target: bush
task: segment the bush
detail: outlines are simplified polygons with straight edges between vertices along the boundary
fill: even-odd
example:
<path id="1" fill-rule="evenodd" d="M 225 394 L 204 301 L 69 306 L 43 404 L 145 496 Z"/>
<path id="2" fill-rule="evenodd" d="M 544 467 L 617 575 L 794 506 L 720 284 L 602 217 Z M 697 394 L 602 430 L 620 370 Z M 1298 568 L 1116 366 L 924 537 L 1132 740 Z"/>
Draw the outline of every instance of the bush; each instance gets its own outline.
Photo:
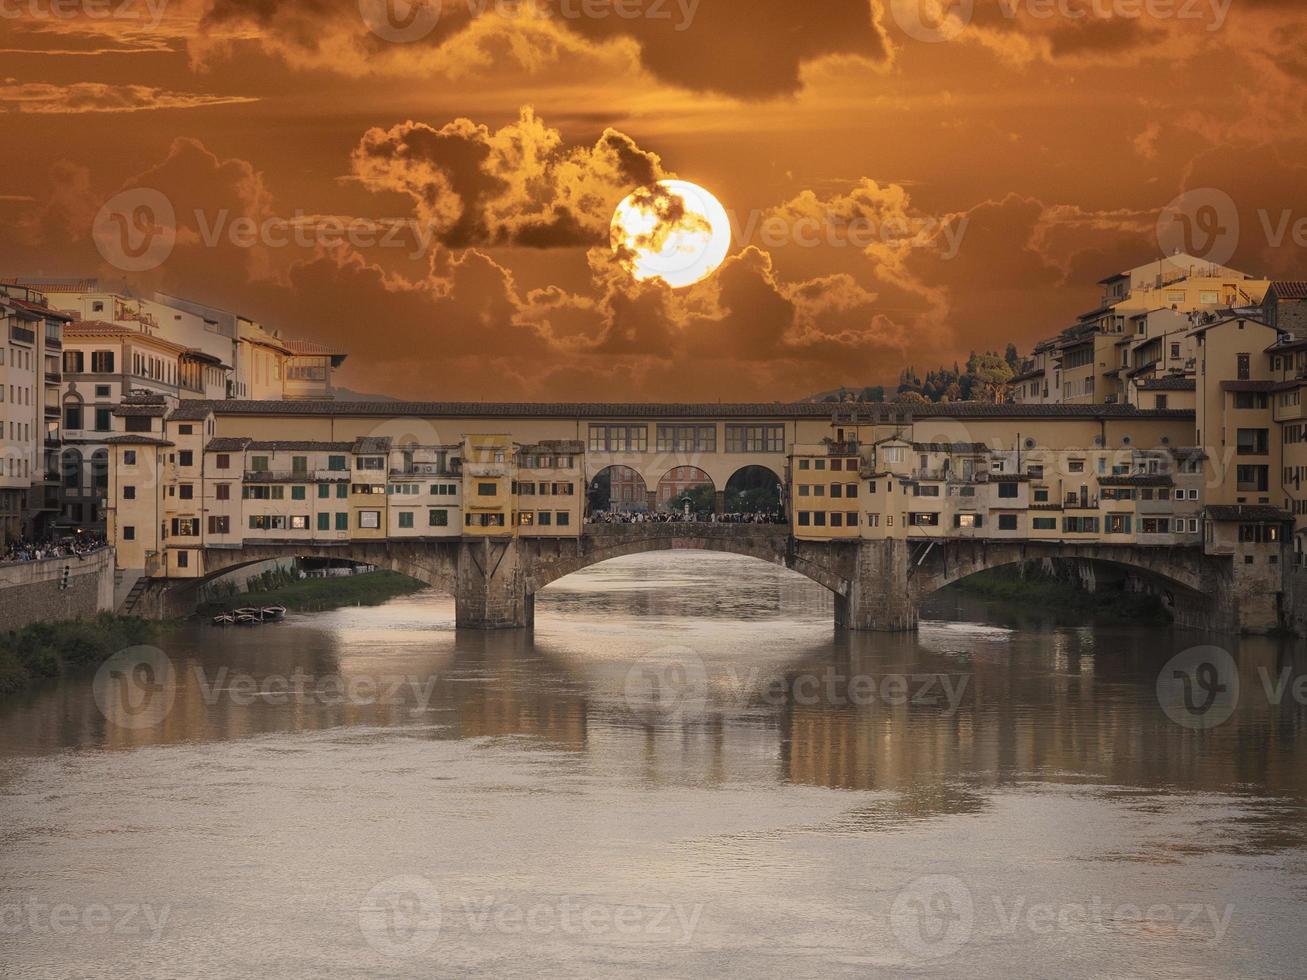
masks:
<path id="1" fill-rule="evenodd" d="M 35 680 L 60 677 L 67 666 L 98 665 L 121 649 L 149 643 L 156 635 L 160 625 L 136 618 L 124 618 L 101 612 L 94 620 L 35 624 L 0 637 L 0 694 L 10 694 L 25 688 Z"/>

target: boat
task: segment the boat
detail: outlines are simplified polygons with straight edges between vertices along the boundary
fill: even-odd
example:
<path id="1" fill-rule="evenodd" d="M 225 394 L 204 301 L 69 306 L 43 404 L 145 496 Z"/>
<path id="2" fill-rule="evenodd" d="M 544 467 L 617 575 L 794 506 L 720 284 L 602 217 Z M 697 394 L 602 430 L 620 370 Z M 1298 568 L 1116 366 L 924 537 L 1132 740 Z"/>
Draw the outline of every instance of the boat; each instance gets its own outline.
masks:
<path id="1" fill-rule="evenodd" d="M 214 616 L 212 620 L 213 625 L 226 627 L 235 623 L 235 616 L 231 613 L 224 612 Z"/>
<path id="2" fill-rule="evenodd" d="M 287 612 L 287 608 L 283 606 L 270 606 L 265 607 L 260 610 L 262 620 L 266 622 L 278 622 L 283 620 Z"/>
<path id="3" fill-rule="evenodd" d="M 251 616 L 257 619 L 260 614 L 260 610 L 253 607 L 242 607 L 233 610 L 233 615 L 238 618 L 242 616 Z"/>
<path id="4" fill-rule="evenodd" d="M 238 612 L 235 618 L 236 625 L 242 625 L 246 626 L 259 624 L 261 620 L 257 614 Z"/>

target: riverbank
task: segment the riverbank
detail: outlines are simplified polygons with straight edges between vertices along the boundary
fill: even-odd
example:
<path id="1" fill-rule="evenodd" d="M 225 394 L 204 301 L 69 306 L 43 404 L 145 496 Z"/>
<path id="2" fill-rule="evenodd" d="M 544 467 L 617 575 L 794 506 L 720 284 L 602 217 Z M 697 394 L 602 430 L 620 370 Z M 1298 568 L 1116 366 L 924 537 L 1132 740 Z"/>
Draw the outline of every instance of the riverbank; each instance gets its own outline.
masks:
<path id="1" fill-rule="evenodd" d="M 199 607 L 197 615 L 206 617 L 244 607 L 284 606 L 292 611 L 309 612 L 325 611 L 350 606 L 375 606 L 398 597 L 415 593 L 427 587 L 424 583 L 396 572 L 380 570 L 351 576 L 299 579 L 285 574 L 273 574 L 250 591 L 211 598 Z"/>
<path id="2" fill-rule="evenodd" d="M 41 680 L 57 678 L 73 667 L 98 665 L 120 650 L 134 646 L 151 643 L 166 628 L 163 624 L 103 613 L 93 619 L 37 624 L 0 636 L 0 697 L 25 690 Z"/>
<path id="3" fill-rule="evenodd" d="M 1022 613 L 1036 617 L 1054 615 L 1059 619 L 1070 617 L 1091 623 L 1118 625 L 1165 626 L 1171 624 L 1171 618 L 1158 598 L 1152 595 L 1129 592 L 1110 583 L 1092 593 L 1067 580 L 1028 570 L 1024 576 L 1015 569 L 1003 568 L 981 573 L 958 582 L 944 590 L 975 597 L 1000 606 L 1004 612 Z"/>

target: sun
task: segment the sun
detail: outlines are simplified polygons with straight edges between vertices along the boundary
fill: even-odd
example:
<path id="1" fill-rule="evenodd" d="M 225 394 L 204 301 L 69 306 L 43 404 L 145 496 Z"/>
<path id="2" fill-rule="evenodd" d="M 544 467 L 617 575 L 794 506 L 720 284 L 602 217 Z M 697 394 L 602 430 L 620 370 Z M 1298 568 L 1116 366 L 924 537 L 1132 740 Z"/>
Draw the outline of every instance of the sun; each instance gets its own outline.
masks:
<path id="1" fill-rule="evenodd" d="M 618 259 L 639 282 L 659 278 L 674 288 L 683 288 L 703 280 L 719 267 L 726 257 L 731 243 L 731 225 L 726 210 L 713 195 L 698 185 L 683 180 L 663 180 L 635 191 L 616 208 L 611 227 L 612 246 Z"/>

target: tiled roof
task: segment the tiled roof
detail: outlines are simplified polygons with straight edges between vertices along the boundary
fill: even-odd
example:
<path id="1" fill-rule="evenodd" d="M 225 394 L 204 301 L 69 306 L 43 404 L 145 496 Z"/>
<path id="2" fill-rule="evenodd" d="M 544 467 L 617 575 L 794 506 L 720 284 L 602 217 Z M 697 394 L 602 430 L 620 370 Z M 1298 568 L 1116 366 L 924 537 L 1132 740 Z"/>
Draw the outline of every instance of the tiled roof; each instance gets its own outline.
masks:
<path id="1" fill-rule="evenodd" d="M 334 347 L 323 345 L 312 341 L 295 339 L 289 339 L 282 342 L 294 355 L 311 356 L 328 356 L 343 359 L 348 356 L 346 352 Z"/>
<path id="2" fill-rule="evenodd" d="M 541 418 L 579 420 L 671 419 L 692 418 L 721 419 L 797 419 L 848 418 L 852 408 L 860 419 L 869 419 L 873 412 L 922 418 L 1006 419 L 1011 418 L 1143 419 L 1192 420 L 1194 412 L 1183 410 L 1145 411 L 1126 405 L 1088 404 L 994 404 L 975 402 L 955 402 L 914 406 L 911 410 L 871 403 L 852 406 L 821 403 L 759 403 L 737 404 L 709 403 L 510 403 L 281 401 L 219 400 L 195 403 L 210 405 L 218 416 L 262 416 L 313 417 L 331 416 L 387 418 L 414 417 L 469 419 L 490 418 Z"/>
<path id="3" fill-rule="evenodd" d="M 246 437 L 218 437 L 210 440 L 205 447 L 205 452 L 212 452 L 227 453 L 242 452 L 253 441 Z"/>
<path id="4" fill-rule="evenodd" d="M 1135 475 L 1101 476 L 1098 480 L 1099 486 L 1116 487 L 1170 487 L 1174 485 L 1174 480 L 1167 474 L 1136 474 Z"/>
<path id="5" fill-rule="evenodd" d="M 93 278 L 44 279 L 38 278 L 13 278 L 0 281 L 33 289 L 45 293 L 74 293 L 95 292 L 100 290 L 99 281 Z"/>
<path id="6" fill-rule="evenodd" d="M 132 405 L 123 403 L 112 410 L 113 415 L 120 418 L 131 417 L 156 417 L 161 418 L 167 414 L 167 406 L 159 405 Z"/>
<path id="7" fill-rule="evenodd" d="M 360 437 L 354 443 L 352 449 L 353 453 L 365 453 L 372 454 L 389 452 L 392 442 L 391 437 Z"/>
<path id="8" fill-rule="evenodd" d="M 92 320 L 82 320 L 69 324 L 64 331 L 65 337 L 91 336 L 122 336 L 127 335 L 134 336 L 141 335 L 143 331 L 104 321 Z"/>
<path id="9" fill-rule="evenodd" d="M 980 454 L 989 452 L 991 447 L 983 443 L 919 443 L 913 442 L 910 447 L 916 452 L 935 453 Z"/>
<path id="10" fill-rule="evenodd" d="M 206 402 L 181 402 L 167 417 L 168 421 L 201 421 L 207 419 L 211 413 L 211 409 Z"/>
<path id="11" fill-rule="evenodd" d="M 1271 283 L 1270 289 L 1274 291 L 1276 296 L 1281 299 L 1307 299 L 1307 281 L 1277 281 Z"/>
<path id="12" fill-rule="evenodd" d="M 145 445 L 172 446 L 176 443 L 159 438 L 138 434 L 127 434 L 108 438 L 104 440 L 106 444 L 119 445 Z"/>
<path id="13" fill-rule="evenodd" d="M 1267 505 L 1209 505 L 1206 509 L 1207 516 L 1216 521 L 1224 522 L 1247 521 L 1272 521 L 1293 522 L 1293 516 L 1287 511 Z"/>
<path id="14" fill-rule="evenodd" d="M 1244 381 L 1221 381 L 1221 390 L 1228 392 L 1272 392 L 1293 386 L 1289 383 L 1270 380 L 1248 380 Z"/>
<path id="15" fill-rule="evenodd" d="M 1196 391 L 1196 379 L 1177 376 L 1170 376 L 1145 380 L 1139 384 L 1140 390 L 1151 391 Z"/>

